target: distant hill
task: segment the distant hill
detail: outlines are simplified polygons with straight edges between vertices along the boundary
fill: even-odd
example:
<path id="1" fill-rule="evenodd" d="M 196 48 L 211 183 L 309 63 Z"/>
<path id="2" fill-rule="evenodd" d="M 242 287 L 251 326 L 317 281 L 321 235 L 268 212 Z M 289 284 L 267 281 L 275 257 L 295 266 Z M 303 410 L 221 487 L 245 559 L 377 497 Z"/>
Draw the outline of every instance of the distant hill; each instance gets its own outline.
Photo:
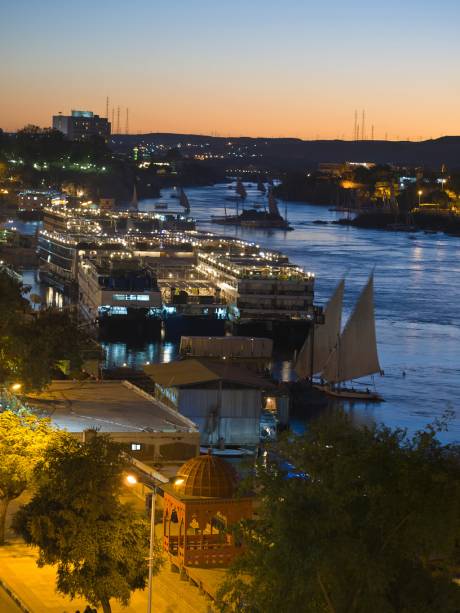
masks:
<path id="1" fill-rule="evenodd" d="M 202 151 L 211 151 L 215 153 L 227 153 L 238 150 L 244 157 L 235 157 L 235 164 L 248 163 L 260 168 L 277 169 L 316 168 L 320 162 L 368 161 L 382 164 L 387 163 L 412 166 L 423 166 L 435 169 L 440 168 L 443 163 L 451 169 L 460 167 L 460 136 L 450 136 L 418 142 L 406 141 L 353 141 L 330 140 L 307 141 L 294 138 L 281 138 L 219 137 L 203 135 L 164 133 L 151 133 L 135 135 L 113 135 L 112 145 L 115 150 L 126 151 L 138 144 L 160 144 L 172 148 L 181 145 L 181 152 L 192 154 Z M 231 160 L 227 158 L 224 162 L 228 165 Z"/>

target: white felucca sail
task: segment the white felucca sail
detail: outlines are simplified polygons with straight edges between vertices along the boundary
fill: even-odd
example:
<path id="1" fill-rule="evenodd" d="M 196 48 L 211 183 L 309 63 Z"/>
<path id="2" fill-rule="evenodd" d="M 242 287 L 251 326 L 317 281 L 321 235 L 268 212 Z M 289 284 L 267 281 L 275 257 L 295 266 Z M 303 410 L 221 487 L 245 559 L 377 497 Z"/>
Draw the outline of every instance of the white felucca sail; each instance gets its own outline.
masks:
<path id="1" fill-rule="evenodd" d="M 322 372 L 327 361 L 331 353 L 334 349 L 337 343 L 341 328 L 341 318 L 344 289 L 344 280 L 342 279 L 337 286 L 324 311 L 324 324 L 321 325 L 315 324 L 313 335 L 309 334 L 299 352 L 295 367 L 295 370 L 298 376 L 303 379 Z M 312 357 L 313 352 L 313 370 L 311 365 Z M 312 338 L 314 345 L 312 353 Z"/>
<path id="2" fill-rule="evenodd" d="M 373 273 L 369 279 L 360 296 L 354 310 L 336 344 L 322 372 L 323 378 L 329 383 L 335 384 L 377 373 L 381 371 L 378 357 L 377 348 L 374 312 L 373 283 Z"/>

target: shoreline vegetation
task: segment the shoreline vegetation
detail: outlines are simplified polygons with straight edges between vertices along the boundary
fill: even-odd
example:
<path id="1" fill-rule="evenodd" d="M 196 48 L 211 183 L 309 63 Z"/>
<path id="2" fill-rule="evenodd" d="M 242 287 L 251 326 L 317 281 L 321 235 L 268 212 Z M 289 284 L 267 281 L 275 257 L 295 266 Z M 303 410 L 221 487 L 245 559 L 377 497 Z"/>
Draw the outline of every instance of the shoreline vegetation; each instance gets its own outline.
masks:
<path id="1" fill-rule="evenodd" d="M 450 235 L 460 236 L 460 172 L 447 172 L 444 167 L 438 173 L 416 168 L 395 168 L 388 165 L 380 166 L 370 163 L 356 164 L 352 163 L 338 164 L 326 164 L 316 172 L 300 173 L 286 173 L 281 182 L 275 189 L 276 196 L 294 203 L 306 203 L 321 206 L 326 206 L 334 210 L 347 212 L 347 217 L 331 223 L 371 229 L 383 229 L 409 232 L 418 230 L 430 233 L 443 232 Z M 315 223 L 328 223 L 318 219 Z"/>
<path id="2" fill-rule="evenodd" d="M 449 235 L 460 237 L 460 216 L 455 214 L 435 212 L 431 213 L 426 213 L 422 211 L 414 211 L 409 216 L 400 213 L 395 215 L 393 212 L 372 211 L 359 213 L 352 219 L 343 218 L 335 222 L 339 225 L 352 226 L 360 228 L 389 230 L 398 231 L 424 231 L 430 233 L 435 233 L 442 232 Z"/>

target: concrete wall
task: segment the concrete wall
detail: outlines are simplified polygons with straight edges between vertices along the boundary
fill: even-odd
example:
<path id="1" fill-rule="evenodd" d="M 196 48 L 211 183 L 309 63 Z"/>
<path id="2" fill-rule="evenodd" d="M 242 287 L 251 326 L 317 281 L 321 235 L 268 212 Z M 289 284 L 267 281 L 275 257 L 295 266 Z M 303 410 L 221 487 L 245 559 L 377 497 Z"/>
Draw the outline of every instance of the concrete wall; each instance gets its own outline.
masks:
<path id="1" fill-rule="evenodd" d="M 112 432 L 108 434 L 112 440 L 123 445 L 127 453 L 137 459 L 145 461 L 172 462 L 181 462 L 199 455 L 200 438 L 198 432 Z M 72 434 L 77 439 L 83 441 L 94 434 L 93 431 L 86 431 Z M 139 450 L 131 448 L 134 445 L 141 445 Z"/>

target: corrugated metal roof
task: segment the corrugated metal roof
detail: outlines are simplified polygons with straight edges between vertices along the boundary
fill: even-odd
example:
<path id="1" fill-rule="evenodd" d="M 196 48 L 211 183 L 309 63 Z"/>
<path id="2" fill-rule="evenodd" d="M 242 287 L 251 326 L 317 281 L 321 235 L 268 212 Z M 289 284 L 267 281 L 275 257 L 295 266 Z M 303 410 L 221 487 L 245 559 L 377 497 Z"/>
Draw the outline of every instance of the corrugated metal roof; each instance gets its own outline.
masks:
<path id="1" fill-rule="evenodd" d="M 155 382 L 164 387 L 178 387 L 192 384 L 219 381 L 221 377 L 203 364 L 197 360 L 189 360 L 185 361 L 178 361 L 169 363 L 152 365 L 144 365 L 143 369 Z"/>
<path id="2" fill-rule="evenodd" d="M 273 383 L 259 376 L 244 368 L 237 367 L 224 361 L 220 363 L 204 363 L 199 360 L 188 359 L 164 364 L 144 366 L 144 370 L 155 382 L 164 387 L 180 387 L 215 381 L 224 381 L 238 384 L 244 386 L 261 389 L 272 389 L 276 387 Z"/>

